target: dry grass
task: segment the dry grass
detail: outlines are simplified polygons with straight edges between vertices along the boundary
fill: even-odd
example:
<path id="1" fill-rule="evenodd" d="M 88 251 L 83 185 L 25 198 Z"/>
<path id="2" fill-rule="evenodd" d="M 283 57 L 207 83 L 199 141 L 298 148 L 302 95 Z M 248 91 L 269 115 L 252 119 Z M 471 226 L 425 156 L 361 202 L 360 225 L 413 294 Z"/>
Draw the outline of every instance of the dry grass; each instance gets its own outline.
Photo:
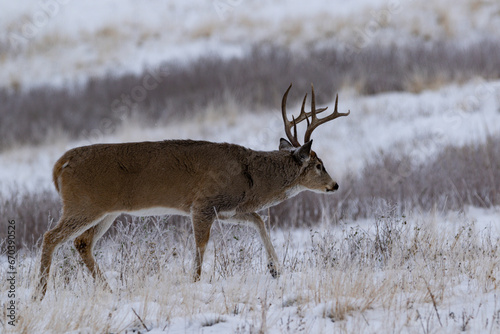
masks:
<path id="1" fill-rule="evenodd" d="M 0 236 L 3 240 L 7 235 L 7 220 L 16 220 L 16 242 L 18 248 L 24 247 L 29 248 L 36 245 L 43 233 L 48 230 L 48 227 L 59 219 L 61 208 L 60 200 L 54 190 L 45 190 L 34 193 L 17 189 L 11 192 L 8 197 L 0 197 L 0 216 L 5 217 L 1 224 L 2 228 Z M 4 247 L 0 247 L 1 252 L 5 251 Z"/>
<path id="2" fill-rule="evenodd" d="M 462 210 L 468 206 L 487 208 L 500 205 L 500 137 L 489 137 L 484 144 L 472 144 L 461 147 L 447 146 L 437 155 L 420 164 L 413 163 L 410 156 L 396 156 L 386 153 L 382 154 L 365 166 L 360 175 L 352 175 L 341 181 L 341 189 L 333 196 L 313 194 L 307 192 L 280 204 L 263 213 L 269 215 L 272 226 L 285 228 L 314 226 L 325 219 L 337 223 L 341 220 L 346 220 L 372 217 L 395 206 L 400 213 L 404 212 L 419 211 L 429 212 L 435 210 L 439 211 Z M 58 220 L 61 208 L 60 201 L 54 189 L 34 193 L 18 191 L 7 197 L 0 197 L 0 216 L 19 221 L 19 226 L 17 236 L 19 245 L 30 247 L 37 243 L 50 224 Z M 173 217 L 169 220 L 176 224 L 182 224 L 186 219 L 179 217 Z M 0 237 L 4 237 L 7 229 L 1 229 Z M 7 224 L 6 219 L 0 224 Z"/>
<path id="3" fill-rule="evenodd" d="M 346 215 L 350 217 L 366 217 L 373 213 L 374 208 L 390 205 L 397 203 L 401 211 L 418 209 L 423 211 L 440 210 L 459 210 L 469 205 L 480 207 L 488 207 L 499 205 L 500 173 L 500 137 L 488 137 L 485 143 L 466 145 L 462 147 L 448 146 L 435 156 L 422 163 L 415 163 L 410 155 L 396 157 L 386 153 L 380 155 L 373 163 L 367 164 L 359 177 L 352 177 L 346 180 L 348 189 L 339 209 Z"/>
<path id="4" fill-rule="evenodd" d="M 430 333 L 445 327 L 447 332 L 474 330 L 499 331 L 500 327 L 496 296 L 500 274 L 498 265 L 500 238 L 491 228 L 478 228 L 472 220 L 453 214 L 446 219 L 436 214 L 405 216 L 404 212 L 438 212 L 465 208 L 469 205 L 488 207 L 498 205 L 500 170 L 499 138 L 490 137 L 486 143 L 446 148 L 425 164 L 413 165 L 401 157 L 397 158 L 386 154 L 366 166 L 361 175 L 342 182 L 351 186 L 333 197 L 306 195 L 286 202 L 270 211 L 272 224 L 280 226 L 272 236 L 285 271 L 279 280 L 273 280 L 267 272 L 265 254 L 255 232 L 247 227 L 222 227 L 215 222 L 200 283 L 191 283 L 193 238 L 189 221 L 183 218 L 163 217 L 133 218 L 121 216 L 107 235 L 96 245 L 95 256 L 114 290 L 112 295 L 93 283 L 90 275 L 81 264 L 71 243 L 65 243 L 55 255 L 47 298 L 41 303 L 30 301 L 37 274 L 39 245 L 35 241 L 48 228 L 49 216 L 56 218 L 60 206 L 57 198 L 51 190 L 41 195 L 26 194 L 2 199 L 0 216 L 17 221 L 16 236 L 19 250 L 17 262 L 18 323 L 14 332 L 142 332 L 147 329 L 174 331 L 227 330 L 242 333 L 265 332 L 269 330 L 291 332 L 303 330 L 354 333 L 370 331 L 389 332 Z M 0 288 L 7 292 L 6 271 L 0 271 Z M 10 331 L 5 312 L 0 317 L 0 325 L 6 333 Z M 351 220 L 370 216 L 366 223 L 354 225 Z M 0 248 L 5 255 L 6 245 L 2 234 Z"/>
<path id="5" fill-rule="evenodd" d="M 317 229 L 274 232 L 275 243 L 284 267 L 284 273 L 279 280 L 272 280 L 265 270 L 265 254 L 254 231 L 243 227 L 215 228 L 208 248 L 201 282 L 190 283 L 193 242 L 188 224 L 167 228 L 161 217 L 145 221 L 138 219 L 118 225 L 116 233 L 97 244 L 96 257 L 115 291 L 111 294 L 94 285 L 90 276 L 79 262 L 76 252 L 67 244 L 55 254 L 48 294 L 43 302 L 31 302 L 29 298 L 35 282 L 37 265 L 35 251 L 26 251 L 19 255 L 18 264 L 19 321 L 15 331 L 21 333 L 43 332 L 60 333 L 69 331 L 123 333 L 132 331 L 143 332 L 146 328 L 161 331 L 200 331 L 208 326 L 214 330 L 247 333 L 274 331 L 294 332 L 302 330 L 355 333 L 370 331 L 381 332 L 434 332 L 444 326 L 451 332 L 473 327 L 495 332 L 500 329 L 496 316 L 495 300 L 477 296 L 494 295 L 500 278 L 498 266 L 500 240 L 488 230 L 478 230 L 472 221 L 456 215 L 450 223 L 438 222 L 437 216 L 403 217 L 391 210 L 363 226 L 350 225 L 332 226 L 329 220 Z M 0 274 L 0 288 L 5 292 L 7 285 L 3 270 Z M 8 331 L 4 314 L 1 326 Z"/>
<path id="6" fill-rule="evenodd" d="M 304 193 L 271 209 L 271 221 L 279 226 L 311 226 L 322 220 L 325 215 L 335 221 L 342 219 L 356 219 L 370 217 L 385 211 L 389 207 L 396 206 L 400 212 L 417 210 L 427 212 L 434 210 L 442 211 L 461 210 L 468 205 L 485 208 L 500 205 L 500 138 L 491 136 L 482 144 L 472 144 L 461 147 L 447 146 L 441 152 L 422 163 L 415 163 L 411 155 L 396 156 L 390 153 L 382 153 L 364 167 L 360 175 L 351 175 L 341 181 L 341 188 L 335 196 L 321 196 L 316 194 Z"/>
<path id="7" fill-rule="evenodd" d="M 90 79 L 84 86 L 58 88 L 48 87 L 38 87 L 27 91 L 22 89 L 0 89 L 0 134 L 0 151 L 15 144 L 38 143 L 46 139 L 54 132 L 61 132 L 72 138 L 84 138 L 96 132 L 106 134 L 112 133 L 121 123 L 123 119 L 135 113 L 150 123 L 172 122 L 175 118 L 186 117 L 205 111 L 208 105 L 222 105 L 229 97 L 253 110 L 263 107 L 274 107 L 279 105 L 283 91 L 289 83 L 293 82 L 298 91 L 307 91 L 311 82 L 329 94 L 317 94 L 327 98 L 342 87 L 355 86 L 362 94 L 374 94 L 386 91 L 399 91 L 406 90 L 416 92 L 452 82 L 463 82 L 476 77 L 491 79 L 500 78 L 500 43 L 496 40 L 484 39 L 467 46 L 463 46 L 444 41 L 429 43 L 416 43 L 408 46 L 388 47 L 370 46 L 353 52 L 335 48 L 312 51 L 304 54 L 293 53 L 289 50 L 268 45 L 255 46 L 242 57 L 225 59 L 214 56 L 206 56 L 187 64 L 165 63 L 155 68 L 145 69 L 143 73 Z M 103 34 L 114 34 L 104 29 Z M 154 73 L 156 79 L 152 80 L 150 73 Z"/>

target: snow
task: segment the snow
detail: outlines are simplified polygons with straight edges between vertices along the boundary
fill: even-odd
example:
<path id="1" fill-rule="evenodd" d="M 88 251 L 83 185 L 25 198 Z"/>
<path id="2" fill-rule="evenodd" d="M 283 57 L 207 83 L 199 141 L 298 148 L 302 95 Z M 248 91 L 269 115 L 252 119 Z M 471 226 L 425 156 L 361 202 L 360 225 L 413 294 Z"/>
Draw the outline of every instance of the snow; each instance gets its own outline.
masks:
<path id="1" fill-rule="evenodd" d="M 479 2 L 443 0 L 430 3 L 412 0 L 381 0 L 331 1 L 311 0 L 237 1 L 215 0 L 172 1 L 150 0 L 146 3 L 129 0 L 88 1 L 52 0 L 38 1 L 21 0 L 13 2 L 3 2 L 0 14 L 0 66 L 0 86 L 29 87 L 50 83 L 55 85 L 74 84 L 95 76 L 101 76 L 107 73 L 139 72 L 146 67 L 153 67 L 166 60 L 186 61 L 204 55 L 239 56 L 252 44 L 270 43 L 292 48 L 296 53 L 309 44 L 324 47 L 335 45 L 358 50 L 369 45 L 386 45 L 410 43 L 415 40 L 453 40 L 465 44 L 485 36 L 498 39 L 500 30 L 499 3 L 493 0 Z"/>
<path id="2" fill-rule="evenodd" d="M 151 333 L 247 333 L 261 331 L 268 333 L 332 333 L 336 332 L 359 333 L 420 333 L 424 329 L 440 333 L 457 333 L 463 328 L 472 333 L 499 331 L 497 288 L 480 277 L 489 270 L 488 266 L 498 262 L 467 264 L 475 271 L 459 270 L 452 258 L 438 260 L 416 256 L 408 261 L 408 266 L 389 265 L 381 271 L 368 260 L 366 264 L 351 263 L 353 267 L 339 268 L 318 265 L 313 262 L 328 254 L 339 254 L 351 228 L 358 228 L 372 238 L 375 232 L 371 221 L 365 220 L 335 226 L 326 225 L 311 229 L 273 230 L 271 236 L 281 259 L 288 250 L 287 271 L 278 279 L 272 279 L 265 271 L 262 263 L 225 277 L 213 274 L 216 243 L 214 239 L 209 243 L 201 281 L 194 284 L 187 279 L 188 274 L 176 267 L 168 274 L 141 273 L 145 281 L 132 277 L 120 278 L 114 273 L 105 273 L 114 290 L 112 294 L 95 293 L 91 283 L 79 278 L 73 288 L 60 286 L 57 292 L 50 290 L 42 303 L 22 306 L 22 312 L 34 312 L 33 317 L 39 317 L 42 321 L 31 330 L 42 332 L 36 328 L 53 328 L 56 332 L 75 333 L 93 333 L 92 321 L 105 322 L 107 327 L 118 332 L 143 332 L 147 329 Z M 422 235 L 433 230 L 440 242 L 467 241 L 475 239 L 460 233 L 464 228 L 472 234 L 479 233 L 482 228 L 473 222 L 498 223 L 499 209 L 482 209 L 472 208 L 463 213 L 429 214 L 407 218 L 404 232 L 410 245 L 417 230 Z M 42 316 L 40 312 L 56 305 L 72 312 L 57 312 L 49 317 Z M 72 330 L 57 329 L 57 321 L 71 324 Z M 25 258 L 23 274 L 36 259 Z M 500 232 L 489 231 L 493 241 L 499 242 Z M 335 249 L 319 256 L 323 248 L 334 244 Z M 458 261 L 463 257 L 465 262 L 474 259 L 457 251 Z M 437 306 L 433 305 L 428 289 L 438 301 Z M 444 245 L 444 256 L 454 256 Z M 441 245 L 430 245 L 432 249 L 440 250 Z M 133 268 L 124 273 L 130 275 L 138 268 Z M 78 305 L 84 301 L 89 304 L 84 307 Z M 25 299 L 31 294 L 26 289 Z M 168 267 L 177 266 L 169 262 Z"/>
<path id="3" fill-rule="evenodd" d="M 139 71 L 167 60 L 188 61 L 207 54 L 229 57 L 242 55 L 251 44 L 270 42 L 299 52 L 303 47 L 330 47 L 334 45 L 360 48 L 369 45 L 445 40 L 466 44 L 485 36 L 500 38 L 500 3 L 496 1 L 443 0 L 432 2 L 409 0 L 303 1 L 294 0 L 256 1 L 178 1 L 151 0 L 140 2 L 130 0 L 90 1 L 50 0 L 38 1 L 3 1 L 0 13 L 0 87 L 27 88 L 39 85 L 77 85 L 90 77 Z M 135 287 L 146 295 L 130 291 L 121 285 L 121 273 L 114 269 L 105 273 L 116 295 L 94 295 L 80 270 L 73 290 L 65 289 L 62 294 L 49 293 L 44 303 L 25 303 L 31 296 L 30 286 L 37 258 L 22 258 L 20 264 L 25 275 L 18 291 L 28 318 L 45 314 L 47 305 L 64 310 L 77 310 L 79 314 L 52 313 L 31 330 L 36 331 L 53 321 L 70 319 L 75 328 L 64 333 L 92 333 L 91 322 L 112 313 L 106 323 L 122 331 L 161 333 L 307 332 L 311 333 L 416 332 L 456 333 L 463 330 L 474 333 L 500 331 L 497 293 L 498 261 L 472 266 L 473 257 L 459 265 L 471 265 L 475 272 L 453 275 L 449 281 L 439 280 L 445 273 L 433 272 L 433 263 L 415 260 L 414 268 L 352 271 L 348 268 L 312 270 L 303 264 L 313 260 L 320 246 L 330 246 L 348 239 L 350 233 L 359 232 L 371 237 L 376 233 L 373 218 L 321 226 L 311 230 L 272 230 L 272 239 L 281 260 L 286 255 L 295 259 L 302 269 L 288 272 L 275 281 L 261 269 L 220 277 L 203 277 L 200 283 L 187 282 L 185 271 L 167 283 L 154 277 Z M 382 152 L 411 155 L 415 164 L 429 158 L 444 146 L 477 143 L 500 133 L 500 81 L 487 82 L 479 78 L 460 85 L 453 84 L 417 93 L 400 92 L 361 96 L 347 88 L 339 92 L 339 111 L 351 111 L 350 117 L 337 119 L 332 128 L 319 128 L 314 134 L 314 148 L 334 178 L 341 180 L 347 173 L 360 171 L 366 163 Z M 53 163 L 69 148 L 101 142 L 119 142 L 187 138 L 236 143 L 258 150 L 275 150 L 283 133 L 281 116 L 277 107 L 257 113 L 249 110 L 222 116 L 214 113 L 173 124 L 145 129 L 133 119 L 127 120 L 113 136 L 97 133 L 90 138 L 67 142 L 61 138 L 34 146 L 16 147 L 0 153 L 0 195 L 6 195 L 17 189 L 34 192 L 53 188 L 51 174 Z M 435 231 L 435 243 L 458 239 L 465 228 L 479 244 L 497 243 L 500 237 L 499 208 L 482 209 L 469 207 L 462 212 L 413 214 L 409 219 L 408 233 Z M 209 246 L 204 272 L 211 271 L 214 265 L 213 240 Z M 326 297 L 320 294 L 330 285 L 339 288 Z M 428 290 L 442 299 L 434 306 Z M 256 257 L 254 267 L 263 269 L 262 258 Z M 359 286 L 368 290 L 346 292 Z M 5 257 L 0 257 L 1 268 L 6 266 Z M 369 300 L 370 292 L 377 296 L 377 300 Z M 424 283 L 415 273 L 430 280 Z M 377 290 L 388 292 L 380 298 Z M 85 307 L 75 308 L 84 299 Z M 441 266 L 450 272 L 458 269 Z M 114 257 L 110 251 L 102 257 Z M 288 108 L 298 112 L 298 105 Z"/>

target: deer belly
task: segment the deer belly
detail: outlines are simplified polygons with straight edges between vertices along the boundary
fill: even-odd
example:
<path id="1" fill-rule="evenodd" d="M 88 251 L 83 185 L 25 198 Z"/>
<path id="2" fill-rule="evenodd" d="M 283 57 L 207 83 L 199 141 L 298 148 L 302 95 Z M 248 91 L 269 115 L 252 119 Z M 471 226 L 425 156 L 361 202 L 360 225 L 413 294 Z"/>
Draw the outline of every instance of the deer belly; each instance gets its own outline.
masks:
<path id="1" fill-rule="evenodd" d="M 165 207 L 150 207 L 152 208 L 138 209 L 140 210 L 125 211 L 122 213 L 126 213 L 135 216 L 153 216 L 174 215 L 180 215 L 185 216 L 189 215 L 189 213 L 178 209 Z"/>

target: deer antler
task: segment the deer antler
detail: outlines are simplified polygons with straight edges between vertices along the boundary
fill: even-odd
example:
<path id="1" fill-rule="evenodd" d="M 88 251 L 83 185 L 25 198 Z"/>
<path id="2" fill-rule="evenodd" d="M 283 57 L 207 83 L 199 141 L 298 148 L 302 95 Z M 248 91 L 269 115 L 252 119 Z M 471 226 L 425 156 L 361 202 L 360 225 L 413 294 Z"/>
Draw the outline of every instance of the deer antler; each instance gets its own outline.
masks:
<path id="1" fill-rule="evenodd" d="M 305 112 L 304 109 L 307 97 L 307 92 L 305 95 L 302 103 L 300 115 L 295 119 L 292 115 L 292 122 L 289 121 L 286 114 L 286 102 L 288 93 L 292 86 L 291 83 L 283 96 L 282 103 L 282 115 L 285 128 L 285 132 L 292 145 L 299 148 L 301 145 L 297 138 L 297 132 L 296 125 L 304 120 L 307 122 L 307 127 L 304 138 L 304 143 L 308 142 L 313 131 L 320 125 L 339 117 L 350 115 L 350 110 L 346 113 L 339 113 L 337 109 L 338 103 L 338 94 L 336 98 L 334 112 L 330 115 L 321 119 L 316 116 L 318 114 L 328 109 L 328 107 L 316 109 L 315 104 L 314 86 L 311 84 L 312 91 L 311 112 Z M 291 129 L 292 125 L 294 129 L 294 134 L 292 137 Z M 311 117 L 311 122 L 309 122 L 309 117 Z"/>
<path id="2" fill-rule="evenodd" d="M 292 145 L 296 147 L 300 147 L 300 144 L 297 139 L 296 124 L 296 120 L 292 117 L 293 122 L 289 122 L 286 112 L 286 106 L 287 96 L 292 86 L 292 84 L 290 84 L 290 85 L 284 94 L 282 100 L 282 114 L 285 130 L 285 132 Z M 292 136 L 291 129 L 292 125 L 294 128 L 294 136 Z M 304 101 L 303 106 L 305 102 L 305 98 Z"/>

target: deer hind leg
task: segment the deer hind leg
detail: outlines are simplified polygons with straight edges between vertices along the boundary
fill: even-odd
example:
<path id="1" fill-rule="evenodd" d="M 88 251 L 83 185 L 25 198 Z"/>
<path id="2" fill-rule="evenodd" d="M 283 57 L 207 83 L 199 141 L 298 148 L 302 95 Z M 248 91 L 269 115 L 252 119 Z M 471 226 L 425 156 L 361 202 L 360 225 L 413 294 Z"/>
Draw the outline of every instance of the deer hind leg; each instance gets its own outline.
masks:
<path id="1" fill-rule="evenodd" d="M 94 217 L 68 216 L 63 213 L 63 215 L 54 228 L 46 232 L 43 237 L 41 258 L 40 262 L 39 281 L 37 288 L 35 291 L 35 298 L 42 300 L 46 292 L 49 273 L 53 254 L 59 245 L 74 237 L 100 220 Z"/>
<path id="2" fill-rule="evenodd" d="M 81 257 L 84 263 L 91 273 L 94 279 L 102 284 L 105 290 L 111 292 L 111 290 L 92 253 L 96 242 L 107 231 L 114 221 L 117 215 L 109 214 L 102 219 L 98 224 L 88 229 L 74 240 L 74 245 Z"/>
<path id="3" fill-rule="evenodd" d="M 233 219 L 243 220 L 251 223 L 258 232 L 263 245 L 266 251 L 268 260 L 268 264 L 267 266 L 273 278 L 278 278 L 281 272 L 277 255 L 273 246 L 270 238 L 265 226 L 265 224 L 261 217 L 256 213 L 248 213 L 235 216 Z"/>
<path id="4" fill-rule="evenodd" d="M 192 215 L 192 220 L 193 230 L 195 242 L 194 271 L 193 278 L 195 282 L 199 280 L 201 275 L 201 271 L 205 249 L 207 244 L 209 240 L 211 227 L 215 218 L 211 215 L 207 214 L 202 214 L 198 213 Z"/>

